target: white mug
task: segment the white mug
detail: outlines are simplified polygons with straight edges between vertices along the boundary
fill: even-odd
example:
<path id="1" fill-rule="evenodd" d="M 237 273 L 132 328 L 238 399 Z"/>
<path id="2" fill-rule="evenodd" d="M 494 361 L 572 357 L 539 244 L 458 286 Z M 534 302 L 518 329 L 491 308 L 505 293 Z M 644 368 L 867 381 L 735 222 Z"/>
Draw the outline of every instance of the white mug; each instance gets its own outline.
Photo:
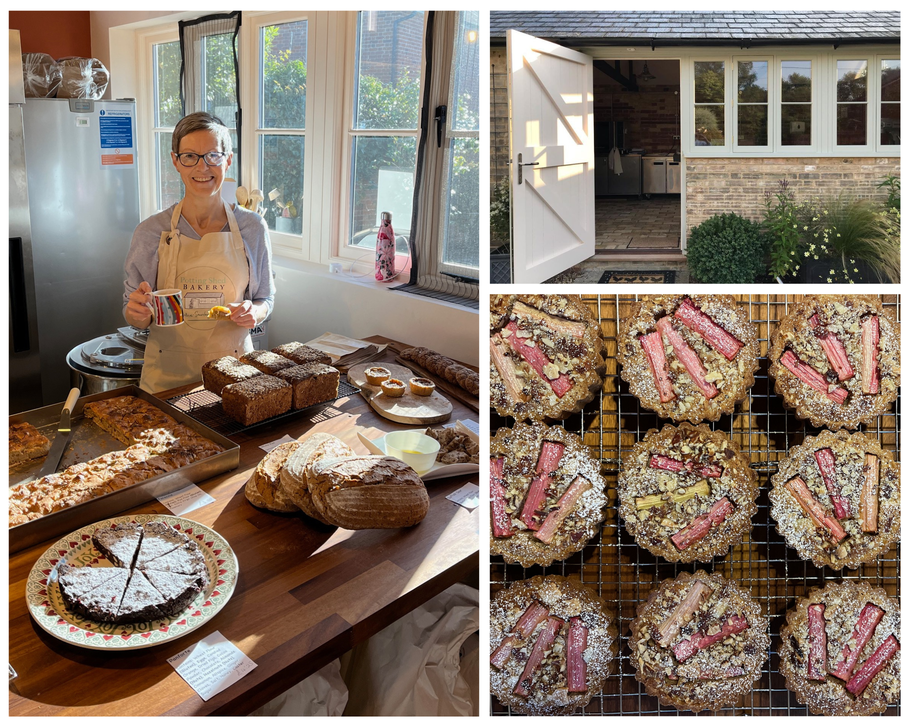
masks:
<path id="1" fill-rule="evenodd" d="M 181 325 L 184 321 L 182 291 L 178 289 L 164 289 L 149 293 L 153 301 L 146 304 L 152 313 L 152 322 L 158 326 L 170 326 Z"/>

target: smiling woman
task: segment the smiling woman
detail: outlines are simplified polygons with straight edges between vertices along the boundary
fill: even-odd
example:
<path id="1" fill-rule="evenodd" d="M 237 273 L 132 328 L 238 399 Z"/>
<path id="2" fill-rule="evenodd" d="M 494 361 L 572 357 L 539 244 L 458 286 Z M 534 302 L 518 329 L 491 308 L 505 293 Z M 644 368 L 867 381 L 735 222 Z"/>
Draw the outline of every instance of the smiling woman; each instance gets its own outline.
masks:
<path id="1" fill-rule="evenodd" d="M 175 205 L 145 220 L 136 230 L 126 264 L 124 316 L 129 324 L 141 328 L 151 326 L 140 387 L 151 392 L 172 388 L 197 380 L 204 362 L 229 355 L 236 357 L 253 349 L 249 331 L 270 315 L 274 297 L 267 229 L 261 217 L 238 206 L 233 210 L 221 199 L 221 188 L 233 158 L 229 131 L 219 118 L 202 111 L 185 116 L 175 127 L 172 140 L 172 163 L 183 183 L 186 197 Z M 148 306 L 153 288 L 174 288 L 182 292 L 185 324 L 160 328 L 152 323 Z M 212 306 L 228 308 L 228 319 L 211 319 L 208 314 Z"/>

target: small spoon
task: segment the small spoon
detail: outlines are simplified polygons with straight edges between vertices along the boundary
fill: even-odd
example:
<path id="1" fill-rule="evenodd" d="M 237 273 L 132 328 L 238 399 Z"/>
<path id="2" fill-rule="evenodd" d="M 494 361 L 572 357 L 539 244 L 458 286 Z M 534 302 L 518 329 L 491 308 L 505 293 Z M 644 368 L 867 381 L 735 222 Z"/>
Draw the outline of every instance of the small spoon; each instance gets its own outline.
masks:
<path id="1" fill-rule="evenodd" d="M 249 199 L 249 194 L 247 189 L 243 186 L 239 186 L 236 191 L 236 195 L 237 201 L 240 206 L 245 207 Z"/>

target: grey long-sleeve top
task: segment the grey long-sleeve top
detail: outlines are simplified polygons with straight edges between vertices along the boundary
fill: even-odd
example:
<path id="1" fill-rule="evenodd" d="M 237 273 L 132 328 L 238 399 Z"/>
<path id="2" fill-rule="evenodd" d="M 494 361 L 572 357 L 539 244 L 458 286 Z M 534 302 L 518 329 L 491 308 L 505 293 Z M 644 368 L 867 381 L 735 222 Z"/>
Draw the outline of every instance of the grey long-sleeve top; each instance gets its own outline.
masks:
<path id="1" fill-rule="evenodd" d="M 249 268 L 249 285 L 244 295 L 244 299 L 267 304 L 267 317 L 271 315 L 274 303 L 275 287 L 272 272 L 271 250 L 267 225 L 261 216 L 237 205 L 233 210 L 246 251 Z M 147 281 L 154 290 L 156 286 L 158 266 L 158 246 L 162 231 L 170 231 L 174 205 L 144 220 L 135 230 L 125 264 L 123 307 L 126 307 L 130 293 L 136 290 L 142 281 Z M 181 215 L 178 225 L 179 233 L 189 239 L 201 239 Z M 223 231 L 230 231 L 226 223 Z"/>

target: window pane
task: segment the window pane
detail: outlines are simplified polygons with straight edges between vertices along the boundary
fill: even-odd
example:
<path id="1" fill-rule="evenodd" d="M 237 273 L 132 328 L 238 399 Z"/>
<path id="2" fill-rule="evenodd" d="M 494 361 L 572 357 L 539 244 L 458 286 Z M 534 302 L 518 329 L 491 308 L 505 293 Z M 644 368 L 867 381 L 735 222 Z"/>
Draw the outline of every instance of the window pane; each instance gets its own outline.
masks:
<path id="1" fill-rule="evenodd" d="M 307 20 L 262 27 L 260 44 L 262 49 L 261 68 L 262 99 L 260 124 L 261 128 L 305 129 L 307 41 Z"/>
<path id="2" fill-rule="evenodd" d="M 220 118 L 227 127 L 234 128 L 236 124 L 237 101 L 236 96 L 236 77 L 233 56 L 233 33 L 205 36 L 203 47 L 202 61 L 203 92 L 205 96 L 202 103 L 202 108 Z"/>
<path id="3" fill-rule="evenodd" d="M 768 61 L 738 61 L 738 101 L 742 103 L 766 103 L 768 99 L 767 75 Z"/>
<path id="4" fill-rule="evenodd" d="M 900 145 L 900 104 L 896 103 L 886 103 L 881 105 L 881 145 Z"/>
<path id="5" fill-rule="evenodd" d="M 477 139 L 453 139 L 449 150 L 450 158 L 448 187 L 447 216 L 442 261 L 446 264 L 479 267 L 479 144 Z"/>
<path id="6" fill-rule="evenodd" d="M 768 134 L 768 109 L 766 105 L 746 105 L 738 107 L 738 146 L 766 146 Z"/>
<path id="7" fill-rule="evenodd" d="M 837 145 L 865 145 L 867 141 L 866 129 L 867 123 L 867 104 L 837 104 Z"/>
<path id="8" fill-rule="evenodd" d="M 179 41 L 168 43 L 154 45 L 155 91 L 156 104 L 154 126 L 159 127 L 174 127 L 182 115 L 182 107 L 180 95 L 180 72 L 181 62 Z"/>
<path id="9" fill-rule="evenodd" d="M 723 103 L 725 99 L 724 61 L 713 61 L 711 62 L 694 62 L 695 76 L 695 103 Z"/>
<path id="10" fill-rule="evenodd" d="M 416 129 L 418 124 L 420 81 L 423 45 L 423 13 L 404 11 L 365 11 L 360 13 L 358 34 L 356 111 L 353 128 L 362 129 Z"/>
<path id="11" fill-rule="evenodd" d="M 881 88 L 881 101 L 900 101 L 900 60 L 884 60 L 882 63 Z"/>
<path id="12" fill-rule="evenodd" d="M 867 60 L 838 60 L 837 65 L 837 101 L 867 101 Z"/>
<path id="13" fill-rule="evenodd" d="M 261 188 L 265 193 L 266 214 L 265 219 L 270 229 L 289 233 L 302 234 L 302 209 L 305 137 L 301 136 L 271 135 L 260 135 L 260 166 L 262 178 Z M 269 193 L 276 189 L 279 195 L 274 202 L 269 199 Z"/>
<path id="14" fill-rule="evenodd" d="M 695 106 L 695 146 L 709 146 L 714 145 L 721 146 L 725 144 L 725 134 L 724 106 Z"/>
<path id="15" fill-rule="evenodd" d="M 172 132 L 156 132 L 155 136 L 156 152 L 156 175 L 158 183 L 158 195 L 157 204 L 159 210 L 166 209 L 180 200 L 184 194 L 183 185 L 179 174 L 173 166 L 171 154 Z"/>
<path id="16" fill-rule="evenodd" d="M 450 126 L 454 130 L 479 130 L 479 55 L 478 28 L 479 12 L 460 12 L 455 47 L 453 94 L 456 103 L 454 109 L 450 110 L 451 118 Z"/>
<path id="17" fill-rule="evenodd" d="M 811 145 L 811 104 L 784 104 L 781 109 L 781 116 L 782 124 L 781 133 L 782 145 L 786 146 Z"/>
<path id="18" fill-rule="evenodd" d="M 413 202 L 413 182 L 416 160 L 416 139 L 412 137 L 355 137 L 352 141 L 353 176 L 352 183 L 350 228 L 351 232 L 350 244 L 374 248 L 381 211 L 392 212 L 392 224 L 397 236 L 409 236 Z"/>
<path id="19" fill-rule="evenodd" d="M 781 97 L 781 102 L 811 102 L 811 61 L 802 60 L 800 61 L 781 61 L 782 74 Z"/>

